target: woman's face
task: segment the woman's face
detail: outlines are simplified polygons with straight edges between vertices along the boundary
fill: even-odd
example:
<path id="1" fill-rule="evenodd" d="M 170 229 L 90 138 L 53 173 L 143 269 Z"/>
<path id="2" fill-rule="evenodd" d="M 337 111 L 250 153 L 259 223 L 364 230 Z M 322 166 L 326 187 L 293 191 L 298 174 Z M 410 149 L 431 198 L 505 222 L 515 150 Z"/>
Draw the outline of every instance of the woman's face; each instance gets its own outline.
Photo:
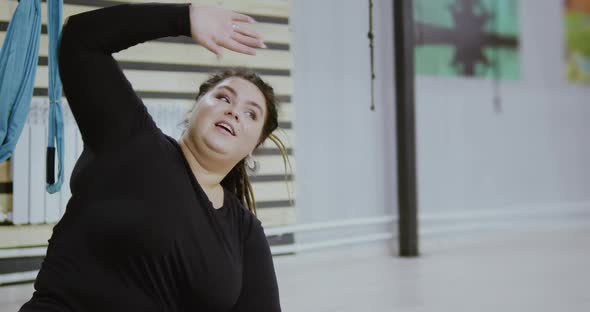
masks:
<path id="1" fill-rule="evenodd" d="M 187 131 L 190 139 L 200 153 L 206 153 L 207 156 L 229 161 L 235 164 L 252 152 L 259 142 L 267 112 L 264 95 L 257 86 L 247 80 L 236 77 L 226 79 L 210 90 L 199 99 L 189 118 L 189 125 Z"/>

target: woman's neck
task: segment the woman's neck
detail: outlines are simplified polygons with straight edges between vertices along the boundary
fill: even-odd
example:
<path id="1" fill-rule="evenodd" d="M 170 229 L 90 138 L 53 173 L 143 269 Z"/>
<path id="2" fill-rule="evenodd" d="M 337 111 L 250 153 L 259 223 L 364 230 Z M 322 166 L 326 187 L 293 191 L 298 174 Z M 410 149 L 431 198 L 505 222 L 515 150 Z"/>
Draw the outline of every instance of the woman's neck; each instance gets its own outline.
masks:
<path id="1" fill-rule="evenodd" d="M 182 151 L 195 177 L 203 189 L 210 190 L 214 190 L 219 188 L 221 182 L 224 178 L 226 174 L 225 172 L 220 172 L 220 170 L 215 170 L 215 168 L 211 168 L 202 163 L 196 155 L 195 149 L 191 147 L 190 143 L 187 143 L 184 137 L 179 142 Z"/>

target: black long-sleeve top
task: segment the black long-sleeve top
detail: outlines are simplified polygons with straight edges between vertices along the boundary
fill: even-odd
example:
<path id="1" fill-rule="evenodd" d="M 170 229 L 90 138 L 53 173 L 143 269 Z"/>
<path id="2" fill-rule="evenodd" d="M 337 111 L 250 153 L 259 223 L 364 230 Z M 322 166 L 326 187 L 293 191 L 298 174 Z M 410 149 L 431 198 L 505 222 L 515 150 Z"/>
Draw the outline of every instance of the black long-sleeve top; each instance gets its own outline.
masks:
<path id="1" fill-rule="evenodd" d="M 242 206 L 235 195 L 225 190 L 223 207 L 215 209 L 193 174 L 176 140 L 164 134 L 156 125 L 111 54 L 146 41 L 169 36 L 190 36 L 189 4 L 124 4 L 70 16 L 64 27 L 59 48 L 59 68 L 65 94 L 81 133 L 85 147 L 74 168 L 70 183 L 72 194 L 63 217 L 54 227 L 47 252 L 35 282 L 32 298 L 19 311 L 123 311 L 127 312 L 172 311 L 280 311 L 279 294 L 271 253 L 261 223 L 256 216 Z"/>

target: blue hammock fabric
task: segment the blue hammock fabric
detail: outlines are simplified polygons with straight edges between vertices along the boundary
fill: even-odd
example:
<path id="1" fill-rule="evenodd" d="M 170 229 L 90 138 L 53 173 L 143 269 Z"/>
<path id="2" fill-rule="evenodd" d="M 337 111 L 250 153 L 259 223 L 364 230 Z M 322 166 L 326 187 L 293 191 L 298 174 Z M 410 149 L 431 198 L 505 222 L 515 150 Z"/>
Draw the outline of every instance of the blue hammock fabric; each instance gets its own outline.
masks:
<path id="1" fill-rule="evenodd" d="M 4 161 L 12 155 L 25 123 L 29 112 L 32 98 L 38 59 L 41 28 L 41 0 L 26 0 L 19 3 L 9 24 L 6 37 L 0 52 L 0 143 L 0 162 Z M 46 165 L 46 188 L 49 193 L 55 193 L 59 191 L 63 183 L 63 153 L 64 149 L 63 126 L 63 113 L 61 103 L 62 86 L 57 65 L 57 49 L 61 31 L 63 0 L 48 0 L 49 66 L 49 90 L 48 143 Z M 57 149 L 58 155 L 59 174 L 55 182 L 55 153 Z"/>
<path id="2" fill-rule="evenodd" d="M 48 125 L 48 140 L 46 168 L 47 168 L 46 176 L 47 190 L 50 193 L 55 193 L 59 191 L 63 183 L 64 175 L 63 164 L 64 166 L 64 152 L 63 115 L 61 102 L 62 88 L 61 80 L 59 75 L 57 51 L 62 25 L 63 0 L 48 0 L 48 17 L 49 51 L 48 59 L 49 67 L 49 99 L 50 105 Z M 58 153 L 58 162 L 59 168 L 58 179 L 56 182 L 54 170 L 55 166 L 55 156 L 56 146 Z"/>
<path id="3" fill-rule="evenodd" d="M 0 162 L 4 161 L 11 156 L 24 126 L 30 109 L 38 59 L 41 25 L 41 5 L 39 0 L 23 1 L 19 3 L 9 24 L 4 42 L 0 52 Z"/>

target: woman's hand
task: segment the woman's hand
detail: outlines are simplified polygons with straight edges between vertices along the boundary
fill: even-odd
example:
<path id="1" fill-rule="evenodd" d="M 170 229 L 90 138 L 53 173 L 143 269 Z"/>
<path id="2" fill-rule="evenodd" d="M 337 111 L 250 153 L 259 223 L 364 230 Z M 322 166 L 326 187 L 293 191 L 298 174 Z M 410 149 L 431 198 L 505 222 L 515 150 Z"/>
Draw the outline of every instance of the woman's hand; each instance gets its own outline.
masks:
<path id="1" fill-rule="evenodd" d="M 222 48 L 245 54 L 252 55 L 256 54 L 256 48 L 266 48 L 259 34 L 249 28 L 248 24 L 256 21 L 251 17 L 224 9 L 216 7 L 190 4 L 190 18 L 191 36 L 195 41 L 220 57 L 222 53 Z"/>

